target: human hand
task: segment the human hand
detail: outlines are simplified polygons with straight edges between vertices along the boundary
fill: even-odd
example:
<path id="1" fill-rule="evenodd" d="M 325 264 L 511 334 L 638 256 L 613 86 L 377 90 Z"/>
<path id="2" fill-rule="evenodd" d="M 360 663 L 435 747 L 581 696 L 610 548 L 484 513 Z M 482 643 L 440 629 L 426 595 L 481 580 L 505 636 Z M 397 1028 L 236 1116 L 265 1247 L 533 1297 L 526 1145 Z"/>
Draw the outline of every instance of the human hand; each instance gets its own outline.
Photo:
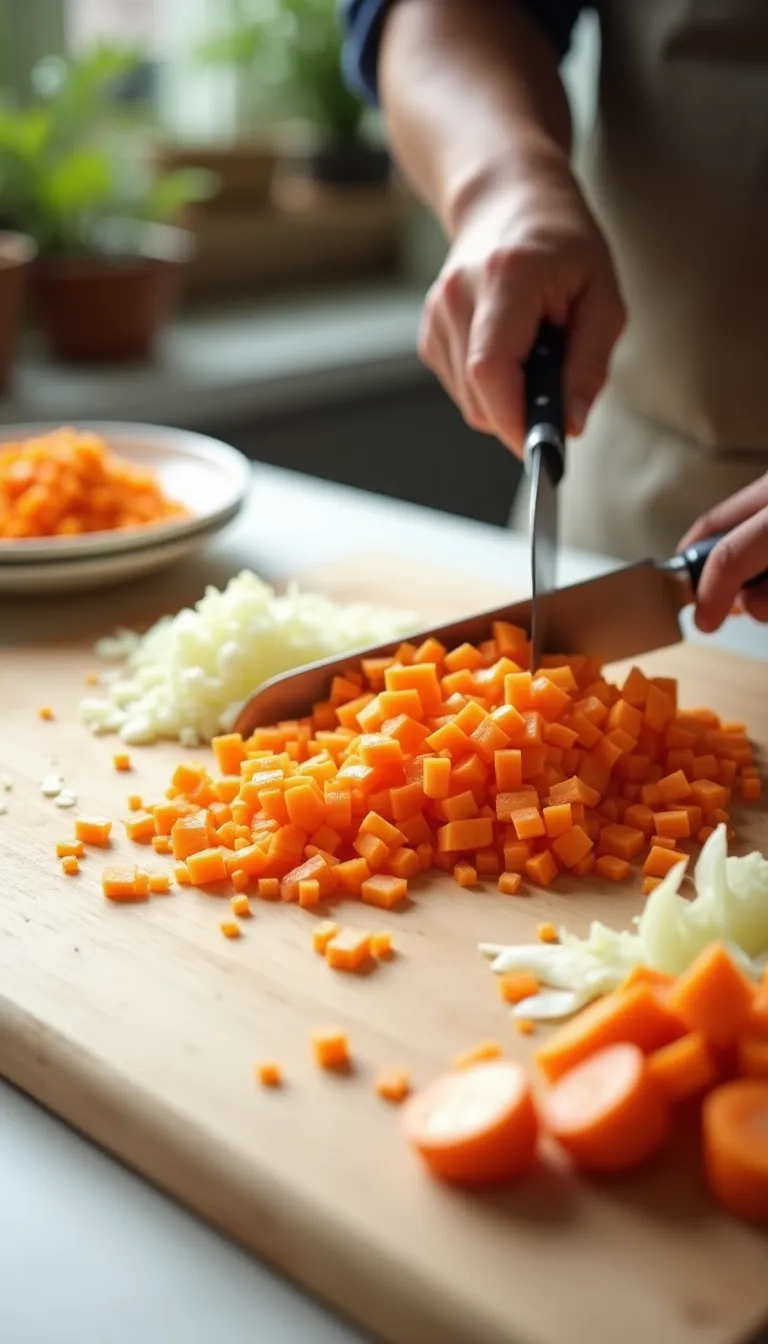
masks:
<path id="1" fill-rule="evenodd" d="M 768 472 L 763 477 L 743 489 L 700 517 L 679 544 L 679 550 L 722 532 L 727 533 L 713 549 L 705 564 L 697 590 L 695 620 L 700 631 L 711 633 L 719 628 L 735 604 L 759 621 L 768 622 L 768 581 L 750 589 L 742 588 L 745 583 L 768 569 Z"/>
<path id="2" fill-rule="evenodd" d="M 567 329 L 564 398 L 567 432 L 579 435 L 593 402 L 603 386 L 612 349 L 624 325 L 625 314 L 607 247 L 583 200 L 565 159 L 533 173 L 518 174 L 515 181 L 495 186 L 470 203 L 458 227 L 447 260 L 426 299 L 420 334 L 419 353 L 426 364 L 435 372 L 472 427 L 497 436 L 509 449 L 521 456 L 525 434 L 524 365 L 543 317 Z"/>

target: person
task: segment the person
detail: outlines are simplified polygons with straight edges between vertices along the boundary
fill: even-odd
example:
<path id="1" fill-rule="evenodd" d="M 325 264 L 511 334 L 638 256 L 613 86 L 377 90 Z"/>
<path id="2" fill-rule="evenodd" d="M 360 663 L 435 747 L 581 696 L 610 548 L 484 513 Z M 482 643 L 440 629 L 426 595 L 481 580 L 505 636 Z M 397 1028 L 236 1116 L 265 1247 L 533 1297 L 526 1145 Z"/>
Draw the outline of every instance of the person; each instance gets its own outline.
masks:
<path id="1" fill-rule="evenodd" d="M 451 242 L 446 260 L 425 301 L 419 349 L 474 429 L 493 434 L 518 455 L 523 441 L 523 363 L 542 317 L 564 325 L 567 335 L 564 389 L 568 434 L 575 437 L 561 491 L 561 528 L 564 542 L 628 559 L 668 555 L 677 545 L 732 528 L 707 561 L 697 601 L 697 624 L 714 631 L 738 600 L 758 619 L 768 620 L 768 584 L 741 593 L 743 583 L 768 567 L 768 382 L 764 339 L 768 315 L 768 9 L 763 0 L 688 0 L 682 5 L 663 0 L 600 0 L 601 64 L 597 117 L 576 175 L 571 165 L 571 121 L 559 67 L 584 4 L 568 0 L 341 0 L 347 74 L 357 90 L 383 107 L 393 154 L 413 188 L 438 216 Z"/>

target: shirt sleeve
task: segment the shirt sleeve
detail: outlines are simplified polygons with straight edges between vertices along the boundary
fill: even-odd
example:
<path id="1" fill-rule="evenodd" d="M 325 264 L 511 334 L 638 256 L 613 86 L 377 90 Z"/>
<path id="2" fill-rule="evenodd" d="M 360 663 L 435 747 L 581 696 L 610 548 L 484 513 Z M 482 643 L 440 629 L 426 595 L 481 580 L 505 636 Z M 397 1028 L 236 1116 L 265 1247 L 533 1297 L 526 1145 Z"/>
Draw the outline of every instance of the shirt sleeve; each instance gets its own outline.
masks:
<path id="1" fill-rule="evenodd" d="M 377 74 L 378 52 L 383 22 L 389 9 L 398 0 L 340 0 L 340 15 L 344 34 L 343 65 L 345 77 L 350 87 L 366 101 L 375 104 L 378 100 Z M 560 61 L 569 48 L 572 31 L 581 11 L 588 7 L 586 0 L 510 0 L 510 3 L 522 4 L 542 25 L 553 43 Z"/>

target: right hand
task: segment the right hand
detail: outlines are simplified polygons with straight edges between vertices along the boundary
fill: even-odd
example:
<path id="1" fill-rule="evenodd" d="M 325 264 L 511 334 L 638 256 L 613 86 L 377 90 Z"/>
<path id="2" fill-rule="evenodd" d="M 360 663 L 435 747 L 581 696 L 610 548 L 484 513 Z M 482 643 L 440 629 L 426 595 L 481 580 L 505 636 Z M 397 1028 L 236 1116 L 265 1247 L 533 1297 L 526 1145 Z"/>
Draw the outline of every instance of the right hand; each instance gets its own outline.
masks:
<path id="1" fill-rule="evenodd" d="M 525 427 L 523 366 L 543 317 L 567 329 L 564 391 L 567 432 L 578 436 L 591 406 L 605 382 L 611 352 L 624 326 L 625 313 L 607 246 L 585 204 L 570 170 L 564 165 L 553 171 L 528 175 L 480 194 L 470 205 L 459 224 L 447 260 L 426 298 L 418 351 L 458 405 L 470 427 L 495 435 L 516 454 L 522 455 Z"/>

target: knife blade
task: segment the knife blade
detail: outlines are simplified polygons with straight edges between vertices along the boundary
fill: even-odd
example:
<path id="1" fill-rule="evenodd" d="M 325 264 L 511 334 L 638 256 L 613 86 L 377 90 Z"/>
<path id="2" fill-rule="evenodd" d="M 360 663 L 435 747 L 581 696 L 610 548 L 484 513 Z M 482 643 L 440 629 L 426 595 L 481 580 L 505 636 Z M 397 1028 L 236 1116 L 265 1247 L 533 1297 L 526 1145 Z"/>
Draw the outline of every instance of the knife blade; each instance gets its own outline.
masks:
<path id="1" fill-rule="evenodd" d="M 538 666 L 547 636 L 547 624 L 550 596 L 556 587 L 557 571 L 558 523 L 557 490 L 565 465 L 565 433 L 562 399 L 562 373 L 565 343 L 563 330 L 544 320 L 540 325 L 533 347 L 524 367 L 526 414 L 526 434 L 524 446 L 524 462 L 530 482 L 529 531 L 531 558 L 531 633 L 534 666 Z"/>
<path id="2" fill-rule="evenodd" d="M 701 542 L 667 561 L 650 561 L 629 565 L 571 586 L 558 589 L 548 597 L 546 652 L 557 655 L 583 654 L 600 656 L 606 663 L 621 661 L 681 641 L 680 615 L 693 600 L 704 564 L 720 535 Z M 332 675 L 359 665 L 361 658 L 393 654 L 402 639 L 396 639 L 380 646 L 351 651 L 272 678 L 260 686 L 242 707 L 234 728 L 246 738 L 258 727 L 299 716 L 326 694 Z M 523 600 L 410 634 L 415 643 L 433 636 L 450 648 L 466 642 L 476 644 L 490 636 L 494 622 L 503 620 L 529 629 L 532 612 L 532 600 Z M 768 570 L 745 585 L 749 587 L 768 582 Z"/>

